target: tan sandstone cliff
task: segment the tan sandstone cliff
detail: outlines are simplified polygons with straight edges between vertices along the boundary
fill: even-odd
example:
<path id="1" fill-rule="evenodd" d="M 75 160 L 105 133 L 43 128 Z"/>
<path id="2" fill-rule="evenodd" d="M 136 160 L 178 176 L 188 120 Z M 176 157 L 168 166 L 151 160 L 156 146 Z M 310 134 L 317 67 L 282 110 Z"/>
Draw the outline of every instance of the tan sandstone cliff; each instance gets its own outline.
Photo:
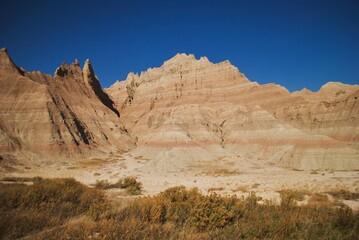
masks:
<path id="1" fill-rule="evenodd" d="M 358 144 L 359 128 L 358 85 L 352 86 L 336 83 L 329 83 L 316 93 L 304 90 L 300 92 L 291 93 L 281 86 L 274 84 L 261 85 L 250 81 L 228 61 L 214 64 L 204 57 L 198 60 L 192 55 L 178 54 L 158 68 L 149 69 L 139 75 L 131 72 L 125 81 L 117 82 L 106 90 L 120 108 L 122 118 L 127 129 L 138 140 L 135 154 L 152 160 L 143 168 L 148 171 L 169 170 L 178 170 L 207 161 L 228 157 L 300 169 L 335 169 L 340 170 L 359 169 L 359 157 Z"/>
<path id="2" fill-rule="evenodd" d="M 78 60 L 69 65 L 65 63 L 55 70 L 54 76 L 43 74 L 39 72 L 28 72 L 16 66 L 7 53 L 6 49 L 0 50 L 0 159 L 32 160 L 40 163 L 88 158 L 114 151 L 131 150 L 133 154 L 149 160 L 141 169 L 145 171 L 179 171 L 198 167 L 205 162 L 224 158 L 299 169 L 320 169 L 359 170 L 359 86 L 336 83 L 327 83 L 317 93 L 306 90 L 290 93 L 287 89 L 275 84 L 261 85 L 250 80 L 228 61 L 213 64 L 205 56 L 197 60 L 193 55 L 178 54 L 158 68 L 149 69 L 141 74 L 130 73 L 125 81 L 117 82 L 104 92 L 89 60 L 81 68 Z"/>
<path id="3" fill-rule="evenodd" d="M 102 89 L 89 61 L 87 60 L 82 70 L 78 61 L 69 65 L 63 64 L 55 70 L 54 77 L 37 72 L 28 72 L 16 66 L 7 53 L 6 49 L 1 49 L 0 56 L 0 154 L 3 158 L 32 159 L 39 162 L 47 160 L 51 161 L 62 158 L 70 160 L 92 155 L 101 150 L 105 152 L 111 149 L 128 149 L 134 146 L 134 141 L 127 132 L 119 118 L 119 113 L 111 99 Z"/>

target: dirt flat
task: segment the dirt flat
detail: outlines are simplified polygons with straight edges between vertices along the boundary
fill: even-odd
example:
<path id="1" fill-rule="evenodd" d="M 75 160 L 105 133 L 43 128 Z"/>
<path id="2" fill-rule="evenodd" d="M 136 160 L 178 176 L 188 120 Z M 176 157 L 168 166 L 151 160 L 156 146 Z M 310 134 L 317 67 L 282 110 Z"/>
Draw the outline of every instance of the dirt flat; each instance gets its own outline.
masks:
<path id="1" fill-rule="evenodd" d="M 30 169 L 19 169 L 11 173 L 2 173 L 2 177 L 30 177 L 39 176 L 49 178 L 57 178 L 72 177 L 81 182 L 91 186 L 98 180 L 106 180 L 113 183 L 122 178 L 128 176 L 135 176 L 143 185 L 143 195 L 154 195 L 168 188 L 175 186 L 183 185 L 189 188 L 195 187 L 199 189 L 204 193 L 215 192 L 224 195 L 248 196 L 253 191 L 264 200 L 271 200 L 276 203 L 280 202 L 279 191 L 286 189 L 297 190 L 303 190 L 315 193 L 324 193 L 341 189 L 344 189 L 351 192 L 359 192 L 359 171 L 344 171 L 316 170 L 306 171 L 277 167 L 272 164 L 264 164 L 260 161 L 254 162 L 250 162 L 239 159 L 222 158 L 206 162 L 195 162 L 180 171 L 159 171 L 154 168 L 150 160 L 139 157 L 133 157 L 131 152 L 113 156 L 102 159 L 91 159 L 82 161 L 75 163 L 68 163 L 64 162 L 60 164 L 37 167 Z M 118 189 L 110 189 L 110 195 L 114 197 L 125 198 L 122 190 Z M 343 202 L 354 209 L 359 209 L 359 200 L 343 201 Z"/>

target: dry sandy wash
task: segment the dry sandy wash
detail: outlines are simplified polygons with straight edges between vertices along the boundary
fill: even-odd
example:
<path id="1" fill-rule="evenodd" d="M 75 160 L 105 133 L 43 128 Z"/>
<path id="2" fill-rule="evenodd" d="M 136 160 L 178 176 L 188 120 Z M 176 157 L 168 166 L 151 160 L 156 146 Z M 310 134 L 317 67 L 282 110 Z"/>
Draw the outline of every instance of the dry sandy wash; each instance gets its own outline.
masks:
<path id="1" fill-rule="evenodd" d="M 64 63 L 55 72 L 53 76 L 35 72 L 27 72 L 14 64 L 5 49 L 0 50 L 0 177 L 14 176 L 73 177 L 87 184 L 92 184 L 101 179 L 113 182 L 124 176 L 135 176 L 144 184 L 144 194 L 155 194 L 171 186 L 181 185 L 200 188 L 204 193 L 214 191 L 223 194 L 248 195 L 252 190 L 264 198 L 277 200 L 281 189 L 302 189 L 318 192 L 325 192 L 334 189 L 344 189 L 359 193 L 359 86 L 331 82 L 326 84 L 317 92 L 307 90 L 291 93 L 286 89 L 276 84 L 261 85 L 250 80 L 228 61 L 213 64 L 205 56 L 198 60 L 192 55 L 178 54 L 158 68 L 149 69 L 141 74 L 130 73 L 126 80 L 114 83 L 110 88 L 103 90 L 90 62 L 86 61 L 82 69 L 78 61 L 68 65 Z M 121 192 L 110 190 L 112 197 L 123 197 Z M 358 208 L 359 204 L 355 201 L 346 201 L 352 208 Z"/>

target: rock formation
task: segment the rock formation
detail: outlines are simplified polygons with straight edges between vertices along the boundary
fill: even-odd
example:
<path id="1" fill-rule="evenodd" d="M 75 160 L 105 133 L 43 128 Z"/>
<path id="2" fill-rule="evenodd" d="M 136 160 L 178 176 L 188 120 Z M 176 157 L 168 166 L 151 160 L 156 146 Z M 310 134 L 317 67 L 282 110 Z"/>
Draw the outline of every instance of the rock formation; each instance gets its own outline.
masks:
<path id="1" fill-rule="evenodd" d="M 121 106 L 121 114 L 126 127 L 132 135 L 138 139 L 135 154 L 151 160 L 145 170 L 176 170 L 203 162 L 226 157 L 239 158 L 250 161 L 260 161 L 264 164 L 276 164 L 287 167 L 301 169 L 335 169 L 340 170 L 359 169 L 359 157 L 358 144 L 359 128 L 358 85 L 352 86 L 336 83 L 329 83 L 316 93 L 305 90 L 293 93 L 278 85 L 272 84 L 261 85 L 250 81 L 228 61 L 214 64 L 204 57 L 198 60 L 192 55 L 178 54 L 158 68 L 149 69 L 139 75 L 130 73 L 125 81 L 117 82 L 107 90 L 118 106 Z"/>
<path id="2" fill-rule="evenodd" d="M 261 85 L 250 80 L 228 61 L 213 64 L 205 56 L 198 60 L 192 55 L 178 54 L 158 68 L 153 68 L 139 74 L 130 73 L 124 81 L 115 83 L 104 92 L 89 60 L 85 62 L 82 70 L 77 60 L 70 65 L 63 63 L 56 70 L 53 77 L 39 72 L 28 72 L 14 64 L 4 48 L 0 52 L 0 160 L 7 159 L 39 159 L 43 162 L 61 159 L 78 159 L 118 150 L 131 149 L 133 155 L 149 160 L 143 168 L 144 171 L 179 171 L 198 167 L 206 161 L 219 161 L 224 158 L 241 161 L 249 161 L 298 169 L 314 169 L 359 170 L 359 86 L 336 83 L 328 83 L 317 92 L 312 92 L 306 89 L 292 93 L 277 84 Z"/>
<path id="3" fill-rule="evenodd" d="M 94 154 L 100 150 L 107 151 L 114 148 L 127 149 L 134 146 L 134 142 L 127 132 L 119 118 L 119 114 L 108 95 L 104 93 L 89 61 L 85 62 L 84 71 L 80 67 L 78 61 L 70 65 L 65 63 L 55 70 L 54 77 L 37 72 L 26 72 L 15 65 L 4 48 L 0 50 L 0 155 L 14 156 L 18 159 L 27 159 L 52 160 L 62 158 L 69 160 Z"/>

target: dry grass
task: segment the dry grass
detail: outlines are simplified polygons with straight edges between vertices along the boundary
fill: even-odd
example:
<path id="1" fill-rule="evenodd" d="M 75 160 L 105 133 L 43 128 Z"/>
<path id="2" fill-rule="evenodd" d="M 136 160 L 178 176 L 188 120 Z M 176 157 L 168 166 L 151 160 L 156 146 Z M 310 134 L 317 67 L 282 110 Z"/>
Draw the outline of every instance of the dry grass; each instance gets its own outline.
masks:
<path id="1" fill-rule="evenodd" d="M 0 181 L 9 182 L 18 182 L 16 183 L 23 182 L 32 182 L 33 180 L 33 178 L 25 177 L 4 177 L 0 179 Z"/>
<path id="2" fill-rule="evenodd" d="M 249 191 L 249 186 L 247 185 L 238 185 L 240 186 L 236 186 L 236 188 L 232 189 L 232 192 L 237 192 L 239 191 L 244 193 Z"/>
<path id="3" fill-rule="evenodd" d="M 297 202 L 304 201 L 306 196 L 310 196 L 313 194 L 309 191 L 304 189 L 302 190 L 297 190 L 286 189 L 279 191 L 281 199 L 281 205 L 284 206 L 292 206 L 297 204 Z"/>
<path id="4" fill-rule="evenodd" d="M 101 159 L 95 158 L 93 159 L 88 159 L 80 161 L 76 163 L 76 167 L 81 168 L 97 168 L 116 161 L 117 160 L 111 159 Z"/>
<path id="5" fill-rule="evenodd" d="M 94 189 L 90 189 L 84 186 L 72 179 L 64 179 L 46 180 L 39 178 L 35 178 L 32 185 L 15 184 L 7 185 L 0 185 L 0 217 L 0 238 L 5 239 L 14 239 L 31 234 L 42 229 L 49 228 L 61 225 L 69 219 L 86 212 L 90 216 L 94 218 L 98 218 L 100 214 L 99 210 L 103 211 L 106 207 L 106 203 L 103 194 Z"/>
<path id="6" fill-rule="evenodd" d="M 71 179 L 61 179 L 51 180 L 35 179 L 34 184 L 29 186 L 18 184 L 0 185 L 0 239 L 17 239 L 21 238 L 45 240 L 70 239 L 101 239 L 105 240 L 126 239 L 199 239 L 203 240 L 214 239 L 359 239 L 359 213 L 354 213 L 348 208 L 325 205 L 309 205 L 305 206 L 287 205 L 273 205 L 269 202 L 262 204 L 257 203 L 259 199 L 255 194 L 251 194 L 246 198 L 226 197 L 215 194 L 203 195 L 196 189 L 189 190 L 182 186 L 168 189 L 152 197 L 142 197 L 124 206 L 106 199 L 100 190 L 91 189 Z M 280 194 L 285 198 L 289 197 L 299 199 L 305 194 L 287 190 Z M 326 201 L 324 195 L 311 194 L 313 201 L 320 202 Z M 122 182 L 122 184 L 132 183 L 132 180 Z"/>
<path id="7" fill-rule="evenodd" d="M 212 176 L 216 177 L 223 176 L 240 175 L 241 174 L 240 171 L 231 169 L 221 168 L 216 168 L 214 167 L 204 172 L 204 174 L 208 176 Z"/>
<path id="8" fill-rule="evenodd" d="M 127 177 L 117 181 L 115 184 L 112 184 L 106 180 L 97 180 L 94 186 L 95 186 L 95 188 L 104 190 L 106 189 L 117 188 L 126 189 L 127 192 L 131 195 L 140 195 L 142 191 L 142 183 L 138 182 L 135 177 Z"/>
<path id="9" fill-rule="evenodd" d="M 290 170 L 295 171 L 301 171 L 299 172 L 305 171 L 297 168 L 293 168 Z"/>
<path id="10" fill-rule="evenodd" d="M 324 194 L 319 193 L 315 193 L 310 197 L 308 201 L 308 205 L 319 207 L 330 207 L 335 205 L 336 203 L 329 200 L 328 196 Z"/>
<path id="11" fill-rule="evenodd" d="M 351 192 L 347 190 L 343 189 L 337 189 L 326 192 L 332 196 L 337 199 L 348 200 L 358 200 L 359 198 L 359 192 Z"/>
<path id="12" fill-rule="evenodd" d="M 208 189 L 208 192 L 221 191 L 225 190 L 224 189 L 223 187 L 212 187 Z"/>

